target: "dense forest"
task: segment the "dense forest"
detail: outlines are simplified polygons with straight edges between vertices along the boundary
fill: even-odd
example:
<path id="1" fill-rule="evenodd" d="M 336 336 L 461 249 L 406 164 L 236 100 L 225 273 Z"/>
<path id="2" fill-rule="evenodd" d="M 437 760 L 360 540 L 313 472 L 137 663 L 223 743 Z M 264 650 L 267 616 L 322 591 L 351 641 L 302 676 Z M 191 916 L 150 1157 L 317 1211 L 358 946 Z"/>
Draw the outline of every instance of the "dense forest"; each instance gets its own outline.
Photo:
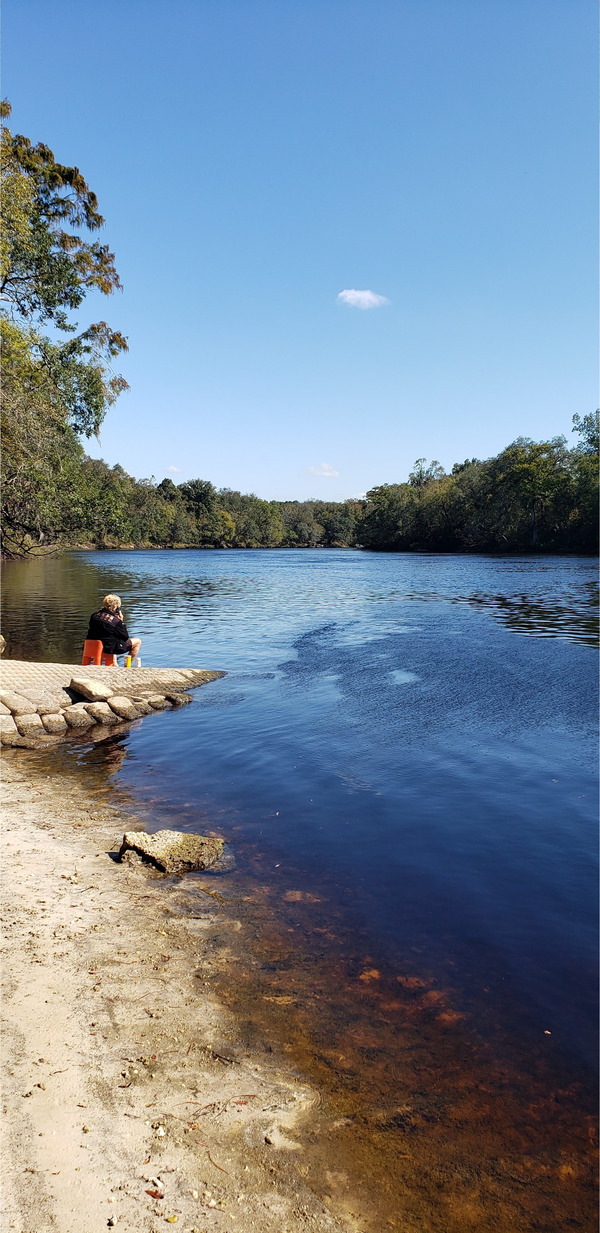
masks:
<path id="1" fill-rule="evenodd" d="M 418 459 L 406 482 L 376 486 L 361 500 L 281 502 L 216 487 L 204 478 L 175 485 L 172 480 L 134 479 L 119 467 L 86 456 L 83 441 L 98 432 L 106 413 L 127 383 L 112 369 L 112 361 L 128 347 L 124 337 L 101 320 L 79 332 L 72 318 L 92 288 L 108 296 L 120 287 L 113 254 L 93 236 L 104 223 L 96 198 L 78 169 L 58 163 L 49 147 L 12 133 L 3 123 L 1 149 L 4 224 L 0 252 L 2 363 L 2 553 L 14 558 L 66 546 L 248 548 L 344 546 L 390 551 L 517 552 L 595 552 L 598 548 L 598 413 L 572 417 L 578 443 L 569 449 L 564 436 L 538 443 L 521 437 L 492 459 L 458 462 L 447 475 L 438 463 Z M 5 122 L 11 108 L 4 102 L 1 114 Z"/>
<path id="2" fill-rule="evenodd" d="M 320 501 L 269 501 L 227 489 L 216 490 L 209 481 L 197 479 L 177 486 L 171 481 L 135 480 L 122 469 L 86 457 L 77 440 L 63 434 L 43 488 L 34 481 L 26 492 L 22 484 L 4 494 L 5 531 L 11 556 L 40 549 L 38 544 L 143 547 L 251 548 L 360 546 L 377 550 L 398 551 L 597 552 L 597 417 L 587 415 L 579 424 L 581 445 L 569 450 L 563 437 L 543 444 L 519 439 L 495 458 L 484 461 L 472 459 L 456 465 L 448 475 L 436 464 L 418 460 L 407 482 L 374 487 L 363 499 L 339 503 Z"/>

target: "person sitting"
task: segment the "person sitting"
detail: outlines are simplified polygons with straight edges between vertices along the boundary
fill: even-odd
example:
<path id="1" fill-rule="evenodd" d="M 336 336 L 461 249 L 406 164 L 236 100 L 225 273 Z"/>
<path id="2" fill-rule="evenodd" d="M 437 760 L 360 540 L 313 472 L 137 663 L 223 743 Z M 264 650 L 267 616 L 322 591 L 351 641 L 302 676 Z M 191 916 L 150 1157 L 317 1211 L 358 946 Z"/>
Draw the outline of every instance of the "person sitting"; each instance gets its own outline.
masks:
<path id="1" fill-rule="evenodd" d="M 133 659 L 138 655 L 141 645 L 141 638 L 130 638 L 128 631 L 124 623 L 121 607 L 121 598 L 113 594 L 107 594 L 103 600 L 101 609 L 91 615 L 86 638 L 92 640 L 100 640 L 107 655 L 130 655 Z"/>

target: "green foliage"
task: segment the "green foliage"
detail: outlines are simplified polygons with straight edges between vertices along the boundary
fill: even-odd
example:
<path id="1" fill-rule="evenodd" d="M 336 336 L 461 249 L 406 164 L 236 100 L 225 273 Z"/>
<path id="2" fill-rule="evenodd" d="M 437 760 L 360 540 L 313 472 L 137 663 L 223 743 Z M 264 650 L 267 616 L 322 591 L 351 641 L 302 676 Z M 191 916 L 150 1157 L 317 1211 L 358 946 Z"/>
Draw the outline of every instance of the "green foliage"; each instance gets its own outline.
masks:
<path id="1" fill-rule="evenodd" d="M 582 422 L 575 416 L 575 430 L 583 435 L 583 443 L 569 451 L 564 436 L 538 443 L 520 437 L 496 457 L 485 461 L 473 459 L 455 465 L 447 476 L 436 462 L 427 467 L 425 459 L 418 459 L 407 483 L 381 486 L 369 491 L 356 535 L 363 547 L 391 551 L 593 552 L 597 551 L 598 457 L 593 445 L 598 421 L 587 415 Z"/>
<path id="2" fill-rule="evenodd" d="M 60 389 L 49 366 L 43 362 L 41 341 L 33 330 L 23 330 L 8 320 L 0 319 L 2 347 L 2 522 L 5 553 L 19 555 L 36 545 L 69 533 L 71 529 L 71 494 L 78 481 L 84 452 L 65 414 Z"/>
<path id="3" fill-rule="evenodd" d="M 593 454 L 597 455 L 600 449 L 600 410 L 597 409 L 594 413 L 587 414 L 583 418 L 576 414 L 572 417 L 573 431 L 579 434 L 581 439 L 578 448 L 580 452 Z"/>
<path id="4" fill-rule="evenodd" d="M 275 502 L 228 489 L 216 490 L 209 481 L 198 479 L 177 485 L 169 478 L 157 484 L 151 479 L 135 480 L 121 467 L 86 458 L 74 431 L 58 417 L 59 432 L 51 428 L 53 386 L 38 386 L 36 400 L 8 398 L 7 430 L 11 434 L 10 453 L 17 463 L 5 482 L 5 523 L 9 551 L 16 552 L 40 543 L 179 548 L 301 548 L 357 546 L 383 551 L 486 552 L 597 552 L 597 456 L 584 449 L 567 450 L 563 437 L 542 444 L 520 439 L 490 461 L 468 460 L 446 475 L 440 469 L 423 483 L 384 484 L 370 491 L 365 501 L 327 502 Z M 44 429 L 31 421 L 43 393 L 48 410 Z M 34 367 L 31 382 L 43 380 Z"/>
<path id="5" fill-rule="evenodd" d="M 34 144 L 22 134 L 14 135 L 3 125 L 1 147 L 4 204 L 4 231 L 1 254 L 0 285 L 2 297 L 19 317 L 30 320 L 51 321 L 61 329 L 69 329 L 67 310 L 79 308 L 88 290 L 95 288 L 107 295 L 120 287 L 113 255 L 105 245 L 87 240 L 78 233 L 81 227 L 92 233 L 102 227 L 104 220 L 98 209 L 98 202 L 78 168 L 57 163 L 52 151 L 43 143 Z M 5 103 L 2 109 L 4 119 L 10 114 L 10 107 Z"/>
<path id="6" fill-rule="evenodd" d="M 36 545 L 58 541 L 74 532 L 82 499 L 77 491 L 84 455 L 77 437 L 96 435 L 108 408 L 127 385 L 124 379 L 112 371 L 111 361 L 128 346 L 124 337 L 100 320 L 78 334 L 68 314 L 79 307 L 88 291 L 94 288 L 108 294 L 120 287 L 112 253 L 103 244 L 83 238 L 79 231 L 96 232 L 103 224 L 96 197 L 78 170 L 58 163 L 49 147 L 13 133 L 3 124 L 0 145 L 3 209 L 3 225 L 0 243 L 0 284 L 2 345 L 2 417 L 3 551 L 18 555 L 33 549 Z M 3 120 L 11 114 L 8 102 L 0 106 Z M 47 324 L 53 328 L 52 339 L 40 331 Z"/>
<path id="7" fill-rule="evenodd" d="M 414 470 L 409 473 L 409 484 L 415 488 L 422 489 L 435 480 L 439 479 L 445 474 L 444 470 L 440 465 L 437 460 L 433 460 L 427 467 L 427 459 L 422 457 L 416 460 L 414 466 Z"/>
<path id="8" fill-rule="evenodd" d="M 0 292 L 4 315 L 23 325 L 50 323 L 60 331 L 74 334 L 76 328 L 69 320 L 68 311 L 79 307 L 92 287 L 108 294 L 120 287 L 113 256 L 105 245 L 87 242 L 73 229 L 84 227 L 93 232 L 103 225 L 95 194 L 90 190 L 79 170 L 57 163 L 51 150 L 43 144 L 34 145 L 23 135 L 14 135 L 3 125 L 0 146 L 3 207 L 3 224 L 0 248 Z M 44 362 L 57 373 L 55 381 L 65 389 L 66 407 L 76 431 L 88 435 L 97 432 L 107 408 L 127 385 L 122 378 L 113 374 L 109 362 L 128 347 L 125 338 L 101 320 L 59 346 L 36 334 L 36 348 L 44 354 Z M 5 103 L 2 115 L 9 115 L 10 108 Z"/>

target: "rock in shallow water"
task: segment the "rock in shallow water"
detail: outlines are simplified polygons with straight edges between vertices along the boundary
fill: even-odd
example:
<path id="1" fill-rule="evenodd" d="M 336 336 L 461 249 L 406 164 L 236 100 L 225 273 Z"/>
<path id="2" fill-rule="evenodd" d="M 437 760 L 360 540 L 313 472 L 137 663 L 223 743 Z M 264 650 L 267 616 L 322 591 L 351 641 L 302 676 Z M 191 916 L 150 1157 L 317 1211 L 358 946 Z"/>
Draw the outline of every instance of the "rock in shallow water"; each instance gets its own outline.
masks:
<path id="1" fill-rule="evenodd" d="M 152 695 L 149 695 L 147 700 L 150 706 L 154 710 L 159 710 L 166 709 L 172 706 L 172 703 L 167 700 L 164 696 L 165 695 L 156 694 Z"/>
<path id="2" fill-rule="evenodd" d="M 134 704 L 130 698 L 119 695 L 112 695 L 108 700 L 108 704 L 111 710 L 119 717 L 125 720 L 134 720 L 140 717 L 142 711 Z"/>
<path id="3" fill-rule="evenodd" d="M 77 730 L 86 729 L 91 726 L 96 722 L 92 716 L 88 714 L 84 708 L 86 704 L 76 704 L 67 708 L 64 712 L 65 719 L 69 727 Z"/>
<path id="4" fill-rule="evenodd" d="M 132 702 L 136 709 L 139 716 L 143 716 L 152 713 L 152 708 L 144 698 L 136 696 L 132 698 Z M 112 698 L 111 703 L 112 705 Z"/>
<path id="5" fill-rule="evenodd" d="M 151 835 L 143 832 L 125 832 L 119 856 L 122 861 L 128 852 L 136 853 L 166 873 L 177 873 L 208 868 L 219 860 L 223 851 L 224 841 L 218 838 L 187 834 L 170 830 L 163 830 Z"/>
<path id="6" fill-rule="evenodd" d="M 164 698 L 174 707 L 179 707 L 187 705 L 192 702 L 192 698 L 189 693 L 181 692 L 169 692 L 171 691 L 165 693 Z"/>
<path id="7" fill-rule="evenodd" d="M 63 735 L 67 730 L 67 724 L 62 713 L 57 714 L 53 713 L 49 713 L 42 716 L 42 723 L 47 733 L 54 735 Z"/>
<path id="8" fill-rule="evenodd" d="M 36 737 L 44 732 L 42 721 L 40 717 L 37 713 L 24 714 L 16 715 L 15 722 L 19 732 L 22 736 L 29 737 Z"/>
<path id="9" fill-rule="evenodd" d="M 106 702 L 100 701 L 85 704 L 85 710 L 98 724 L 109 725 L 114 724 L 118 722 L 118 717 Z"/>

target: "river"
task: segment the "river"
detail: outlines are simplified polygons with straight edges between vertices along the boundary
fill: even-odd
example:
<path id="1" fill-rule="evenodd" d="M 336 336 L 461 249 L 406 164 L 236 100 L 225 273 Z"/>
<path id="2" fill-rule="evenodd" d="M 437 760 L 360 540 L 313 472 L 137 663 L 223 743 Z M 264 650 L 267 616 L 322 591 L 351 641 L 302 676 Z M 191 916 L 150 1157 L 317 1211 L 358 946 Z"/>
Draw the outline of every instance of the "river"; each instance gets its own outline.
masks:
<path id="1" fill-rule="evenodd" d="M 268 1038 L 320 1083 L 339 1112 L 339 1158 L 352 1161 L 365 1186 L 378 1175 L 388 1227 L 447 1229 L 588 1227 L 583 1164 L 597 1055 L 596 561 L 586 558 L 382 554 L 335 550 L 132 551 L 74 552 L 4 567 L 3 630 L 11 657 L 78 662 L 88 616 L 108 590 L 121 594 L 129 631 L 141 637 L 143 664 L 224 669 L 228 676 L 196 692 L 192 706 L 145 721 L 102 747 L 81 743 L 66 756 L 105 772 L 136 797 L 150 827 L 215 828 L 229 841 L 237 866 L 223 881 L 245 902 L 257 957 L 256 967 L 220 992 L 243 1018 L 250 1038 Z M 492 1161 L 503 1155 L 528 1172 L 534 1190 L 524 1199 L 523 1182 L 502 1181 L 491 1212 Z M 452 1199 L 461 1170 L 460 1201 Z"/>

